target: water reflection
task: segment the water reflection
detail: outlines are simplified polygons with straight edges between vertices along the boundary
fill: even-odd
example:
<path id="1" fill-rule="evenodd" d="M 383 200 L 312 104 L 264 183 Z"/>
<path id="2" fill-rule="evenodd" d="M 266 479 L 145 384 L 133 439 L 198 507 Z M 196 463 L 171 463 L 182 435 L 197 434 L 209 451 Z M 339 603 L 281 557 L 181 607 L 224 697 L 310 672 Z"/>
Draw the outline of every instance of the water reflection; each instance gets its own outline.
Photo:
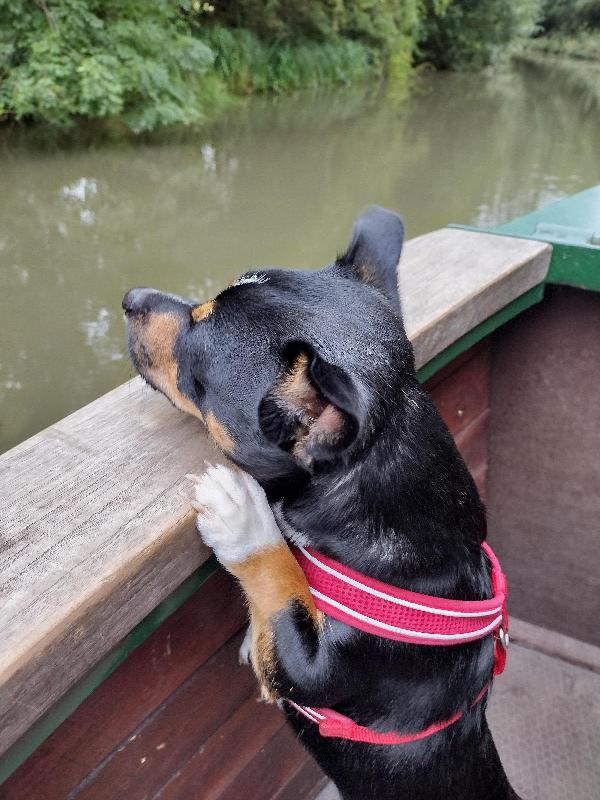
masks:
<path id="1" fill-rule="evenodd" d="M 411 237 L 454 221 L 490 226 L 600 181 L 598 115 L 587 110 L 582 99 L 538 71 L 521 70 L 496 76 L 430 75 L 418 80 L 407 102 L 400 102 L 378 85 L 348 91 L 247 102 L 210 130 L 155 145 L 82 146 L 55 152 L 34 149 L 25 141 L 4 140 L 0 153 L 0 313 L 2 324 L 0 360 L 0 449 L 5 449 L 129 377 L 119 302 L 124 290 L 134 285 L 152 285 L 204 300 L 248 266 L 271 264 L 316 267 L 328 261 L 344 244 L 356 211 L 374 201 L 403 211 Z"/>

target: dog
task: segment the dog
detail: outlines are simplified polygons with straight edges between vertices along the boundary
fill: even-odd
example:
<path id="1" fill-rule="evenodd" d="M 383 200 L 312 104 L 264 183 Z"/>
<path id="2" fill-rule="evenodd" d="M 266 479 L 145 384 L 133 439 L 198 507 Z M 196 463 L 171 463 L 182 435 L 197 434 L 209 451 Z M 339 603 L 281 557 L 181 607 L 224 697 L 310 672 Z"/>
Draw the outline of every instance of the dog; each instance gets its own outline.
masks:
<path id="1" fill-rule="evenodd" d="M 248 602 L 252 630 L 246 646 L 264 698 L 278 701 L 298 736 L 346 800 L 502 800 L 519 797 L 510 786 L 486 721 L 485 711 L 494 658 L 493 636 L 441 647 L 385 639 L 326 616 L 318 607 L 291 547 L 310 548 L 374 580 L 432 597 L 479 601 L 492 596 L 489 558 L 481 548 L 486 536 L 486 514 L 473 481 L 449 433 L 416 377 L 413 350 L 403 327 L 397 273 L 404 236 L 402 218 L 390 211 L 374 206 L 357 219 L 348 249 L 320 271 L 265 269 L 248 271 L 212 300 L 200 303 L 148 288 L 131 289 L 123 299 L 131 360 L 144 379 L 180 409 L 202 419 L 215 442 L 236 467 L 211 467 L 194 487 L 199 532 L 224 566 L 239 580 Z M 333 709 L 373 732 L 426 731 L 441 720 L 455 720 L 434 734 L 405 744 L 380 744 L 323 736 L 301 707 Z"/>

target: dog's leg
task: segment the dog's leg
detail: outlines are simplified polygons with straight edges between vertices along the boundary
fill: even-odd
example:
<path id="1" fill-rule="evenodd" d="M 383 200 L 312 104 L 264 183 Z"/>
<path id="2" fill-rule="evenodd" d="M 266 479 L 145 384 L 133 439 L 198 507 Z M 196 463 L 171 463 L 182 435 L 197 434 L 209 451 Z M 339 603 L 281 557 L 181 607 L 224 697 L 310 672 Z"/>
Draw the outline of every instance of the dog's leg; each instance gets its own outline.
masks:
<path id="1" fill-rule="evenodd" d="M 307 625 L 314 644 L 321 626 L 322 615 L 316 608 L 303 572 L 288 547 L 278 527 L 264 492 L 257 482 L 246 473 L 220 466 L 210 468 L 203 477 L 195 479 L 195 507 L 198 512 L 197 526 L 205 543 L 211 547 L 223 565 L 238 578 L 246 595 L 250 610 L 252 632 L 251 661 L 266 699 L 275 699 L 278 694 L 274 679 L 278 660 L 275 643 L 275 624 L 289 610 L 302 617 L 302 630 L 298 629 L 296 650 L 300 653 L 306 648 L 301 639 L 307 636 Z"/>

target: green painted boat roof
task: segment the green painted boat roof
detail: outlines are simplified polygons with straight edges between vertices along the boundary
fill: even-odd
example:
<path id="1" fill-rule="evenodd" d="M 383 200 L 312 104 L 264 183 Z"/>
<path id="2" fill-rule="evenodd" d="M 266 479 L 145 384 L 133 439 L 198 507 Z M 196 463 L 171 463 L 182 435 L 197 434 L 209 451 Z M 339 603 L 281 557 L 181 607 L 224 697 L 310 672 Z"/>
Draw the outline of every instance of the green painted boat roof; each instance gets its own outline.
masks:
<path id="1" fill-rule="evenodd" d="M 559 200 L 528 214 L 492 228 L 493 232 L 517 236 L 525 236 L 557 244 L 565 244 L 600 249 L 600 184 L 572 196 Z"/>
<path id="2" fill-rule="evenodd" d="M 449 226 L 465 229 L 548 242 L 553 245 L 552 259 L 545 283 L 566 285 L 593 291 L 600 291 L 600 184 L 574 195 L 557 201 L 511 221 L 489 228 L 477 228 L 472 226 L 458 225 Z"/>

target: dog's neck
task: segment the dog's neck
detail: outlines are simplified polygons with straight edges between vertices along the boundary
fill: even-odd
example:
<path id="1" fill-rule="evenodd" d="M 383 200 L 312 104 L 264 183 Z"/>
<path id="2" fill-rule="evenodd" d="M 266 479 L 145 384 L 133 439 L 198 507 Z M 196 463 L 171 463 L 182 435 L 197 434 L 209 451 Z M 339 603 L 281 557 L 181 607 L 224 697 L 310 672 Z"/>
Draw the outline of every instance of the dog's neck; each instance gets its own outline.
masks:
<path id="1" fill-rule="evenodd" d="M 399 583 L 415 591 L 475 599 L 483 589 L 476 576 L 483 564 L 479 546 L 485 534 L 485 513 L 472 480 L 447 431 L 435 413 L 424 399 L 422 423 L 411 437 L 405 435 L 406 427 L 401 424 L 402 410 L 390 419 L 384 431 L 367 451 L 348 466 L 339 466 L 314 474 L 299 496 L 283 499 L 275 509 L 285 536 L 293 543 L 310 546 L 362 572 L 391 583 Z M 477 595 L 470 594 L 473 586 Z"/>

